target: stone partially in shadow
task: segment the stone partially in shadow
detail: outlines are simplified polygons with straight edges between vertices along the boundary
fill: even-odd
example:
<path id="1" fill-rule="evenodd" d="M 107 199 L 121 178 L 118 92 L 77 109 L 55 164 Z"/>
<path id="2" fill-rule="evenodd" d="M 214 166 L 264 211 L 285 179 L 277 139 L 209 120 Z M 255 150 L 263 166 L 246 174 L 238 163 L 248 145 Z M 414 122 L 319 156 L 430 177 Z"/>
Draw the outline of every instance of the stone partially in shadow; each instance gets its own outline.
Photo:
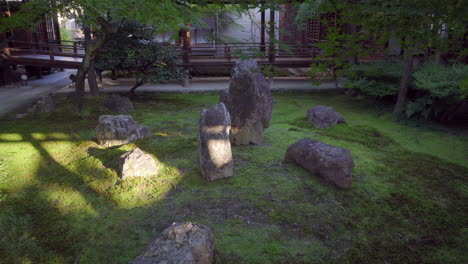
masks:
<path id="1" fill-rule="evenodd" d="M 115 94 L 112 94 L 108 99 L 105 104 L 106 107 L 112 111 L 118 113 L 127 113 L 133 111 L 134 109 L 133 103 L 131 101 L 128 97 L 123 97 L 119 95 Z"/>
<path id="2" fill-rule="evenodd" d="M 123 154 L 120 157 L 119 176 L 123 179 L 134 177 L 147 177 L 152 176 L 157 174 L 157 169 L 158 167 L 156 162 L 151 155 L 144 153 L 140 148 L 136 148 Z"/>
<path id="3" fill-rule="evenodd" d="M 335 110 L 331 107 L 322 105 L 318 105 L 308 110 L 307 115 L 307 120 L 309 121 L 315 126 L 319 128 L 327 128 L 335 125 L 339 123 L 346 123 L 346 122 L 343 116 L 339 113 L 334 111 Z"/>
<path id="4" fill-rule="evenodd" d="M 214 245 L 214 236 L 210 228 L 201 224 L 188 222 L 183 223 L 176 223 L 162 231 L 162 233 L 150 244 L 145 252 L 133 260 L 128 264 L 153 264 L 157 263 L 186 264 L 212 264 L 214 261 L 213 257 Z"/>
<path id="5" fill-rule="evenodd" d="M 201 117 L 199 121 L 198 142 L 198 152 L 201 170 L 204 178 L 209 181 L 233 176 L 233 164 L 231 148 L 231 144 L 229 138 L 229 133 L 231 122 L 229 113 L 223 103 L 219 103 L 207 109 L 204 109 L 201 113 Z"/>
<path id="6" fill-rule="evenodd" d="M 149 135 L 149 130 L 144 126 L 140 126 L 131 116 L 127 115 L 118 115 L 114 116 L 108 115 L 104 115 L 99 117 L 99 122 L 96 128 L 96 137 L 99 144 L 105 147 L 108 147 L 124 145 L 128 143 L 145 137 Z"/>
<path id="7" fill-rule="evenodd" d="M 220 99 L 228 106 L 228 110 L 231 116 L 232 121 L 231 138 L 231 142 L 236 145 L 261 144 L 263 141 L 263 129 L 269 127 L 271 117 L 273 101 L 271 97 L 270 85 L 261 72 L 255 60 L 250 59 L 248 60 L 238 60 L 232 70 L 228 93 L 222 94 Z"/>
<path id="8" fill-rule="evenodd" d="M 53 111 L 56 107 L 56 105 L 53 99 L 50 95 L 45 95 L 47 96 L 42 96 L 38 101 L 27 110 L 28 113 L 49 113 Z"/>
<path id="9" fill-rule="evenodd" d="M 354 167 L 354 163 L 349 150 L 330 145 L 308 138 L 303 138 L 290 146 L 286 153 L 284 161 L 295 163 L 299 165 L 311 173 L 316 174 L 323 178 L 325 181 L 330 182 L 343 189 L 348 189 L 351 187 L 352 177 L 352 172 Z"/>

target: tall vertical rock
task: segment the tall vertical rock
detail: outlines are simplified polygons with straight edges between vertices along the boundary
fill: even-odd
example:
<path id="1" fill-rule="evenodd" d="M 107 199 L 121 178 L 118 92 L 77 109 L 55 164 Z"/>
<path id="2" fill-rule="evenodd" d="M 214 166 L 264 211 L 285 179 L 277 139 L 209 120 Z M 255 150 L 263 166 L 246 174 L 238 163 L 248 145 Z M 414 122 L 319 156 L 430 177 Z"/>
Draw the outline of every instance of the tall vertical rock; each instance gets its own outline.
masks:
<path id="1" fill-rule="evenodd" d="M 233 174 L 233 165 L 231 147 L 229 139 L 229 132 L 231 125 L 231 121 L 229 113 L 223 103 L 219 103 L 207 109 L 204 109 L 201 113 L 201 117 L 199 121 L 198 144 L 200 165 L 203 177 L 207 180 L 211 181 L 222 178 L 231 177 Z"/>
<path id="2" fill-rule="evenodd" d="M 227 95 L 222 95 L 221 99 L 228 107 L 232 122 L 231 135 L 231 142 L 236 145 L 261 144 L 263 141 L 263 129 L 269 127 L 271 117 L 273 101 L 271 95 L 269 82 L 265 79 L 258 66 L 255 60 L 250 59 L 248 60 L 238 60 L 233 68 L 231 72 L 231 78 Z"/>

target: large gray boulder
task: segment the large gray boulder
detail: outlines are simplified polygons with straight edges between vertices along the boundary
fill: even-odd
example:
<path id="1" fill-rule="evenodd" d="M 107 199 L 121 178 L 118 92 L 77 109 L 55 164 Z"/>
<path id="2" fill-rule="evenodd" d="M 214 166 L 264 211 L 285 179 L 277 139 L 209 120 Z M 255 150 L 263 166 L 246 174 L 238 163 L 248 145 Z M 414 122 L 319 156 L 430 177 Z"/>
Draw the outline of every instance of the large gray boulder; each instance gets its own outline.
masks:
<path id="1" fill-rule="evenodd" d="M 201 117 L 199 121 L 198 142 L 198 152 L 201 170 L 203 176 L 207 181 L 211 181 L 222 178 L 231 177 L 233 174 L 233 162 L 231 149 L 231 145 L 229 137 L 229 132 L 231 125 L 231 121 L 229 113 L 223 103 L 219 103 L 207 109 L 204 109 L 201 113 Z"/>
<path id="2" fill-rule="evenodd" d="M 144 153 L 140 148 L 136 148 L 132 150 L 125 153 L 120 156 L 120 166 L 119 172 L 121 178 L 125 179 L 133 177 L 147 177 L 155 175 L 158 167 L 156 162 L 151 155 Z"/>
<path id="3" fill-rule="evenodd" d="M 201 224 L 195 223 L 188 222 L 184 223 L 176 223 L 162 231 L 162 232 L 149 246 L 145 252 L 129 263 L 131 264 L 211 264 L 215 261 L 213 260 L 214 240 L 214 236 L 210 228 Z"/>
<path id="4" fill-rule="evenodd" d="M 120 146 L 128 143 L 145 137 L 149 134 L 149 130 L 145 127 L 138 124 L 131 116 L 127 115 L 118 115 L 114 116 L 108 115 L 104 115 L 99 117 L 99 122 L 96 128 L 96 137 L 99 144 L 105 147 Z"/>
<path id="5" fill-rule="evenodd" d="M 343 189 L 348 189 L 351 187 L 352 177 L 352 172 L 354 167 L 354 163 L 350 153 L 347 149 L 336 147 L 308 138 L 303 138 L 290 146 L 287 151 L 285 157 L 285 162 L 289 162 L 296 163 L 311 173 L 322 177 L 326 182 L 330 182 Z"/>
<path id="6" fill-rule="evenodd" d="M 322 105 L 318 105 L 308 110 L 307 115 L 307 120 L 308 120 L 315 126 L 319 128 L 327 128 L 335 125 L 339 123 L 346 123 L 346 122 L 343 116 L 339 113 L 334 111 L 335 110 L 331 107 Z"/>
<path id="7" fill-rule="evenodd" d="M 232 123 L 231 134 L 231 142 L 236 145 L 259 144 L 263 143 L 263 129 L 269 127 L 269 123 L 271 118 L 272 108 L 273 101 L 271 97 L 270 85 L 261 72 L 255 60 L 250 59 L 248 60 L 238 60 L 231 71 L 231 78 L 227 95 L 222 95 L 221 101 L 228 106 L 228 110 L 231 116 Z"/>
<path id="8" fill-rule="evenodd" d="M 118 113 L 126 113 L 130 112 L 134 110 L 134 107 L 131 101 L 128 97 L 123 97 L 119 95 L 115 94 L 112 94 L 108 99 L 105 104 L 106 107 L 112 111 Z"/>

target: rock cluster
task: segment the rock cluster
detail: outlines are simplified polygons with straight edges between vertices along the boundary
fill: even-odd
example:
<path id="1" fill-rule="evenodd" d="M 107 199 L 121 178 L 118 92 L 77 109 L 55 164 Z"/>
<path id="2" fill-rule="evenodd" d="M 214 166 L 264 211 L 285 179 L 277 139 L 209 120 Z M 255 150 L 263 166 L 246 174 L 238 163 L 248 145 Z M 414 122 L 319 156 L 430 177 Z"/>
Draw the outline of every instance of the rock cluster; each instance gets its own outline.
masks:
<path id="1" fill-rule="evenodd" d="M 326 182 L 330 182 L 343 189 L 348 189 L 351 187 L 352 173 L 354 167 L 354 163 L 349 150 L 330 145 L 308 138 L 303 138 L 290 146 L 287 150 L 285 157 L 285 162 L 291 162 L 296 163 L 311 173 L 322 177 Z"/>
<path id="2" fill-rule="evenodd" d="M 268 127 L 271 117 L 273 101 L 271 97 L 270 86 L 268 81 L 264 77 L 260 70 L 256 61 L 251 59 L 246 60 L 238 60 L 233 68 L 231 72 L 231 78 L 228 91 L 221 93 L 221 101 L 226 105 L 231 116 L 232 123 L 231 134 L 231 142 L 236 145 L 261 144 L 263 141 L 263 130 Z"/>
<path id="3" fill-rule="evenodd" d="M 211 264 L 215 261 L 213 260 L 214 240 L 214 236 L 210 228 L 201 224 L 188 222 L 183 223 L 176 223 L 162 231 L 162 233 L 150 244 L 145 252 L 129 263 L 132 264 L 153 264 L 157 263 L 174 264 Z"/>
<path id="4" fill-rule="evenodd" d="M 201 170 L 203 176 L 206 180 L 211 181 L 222 178 L 231 177 L 233 174 L 233 164 L 231 148 L 231 144 L 229 138 L 229 132 L 231 125 L 231 121 L 229 113 L 223 103 L 219 103 L 207 109 L 204 109 L 201 113 L 201 117 L 199 121 L 198 142 L 198 152 Z"/>
<path id="5" fill-rule="evenodd" d="M 108 115 L 104 115 L 99 117 L 99 122 L 96 128 L 96 137 L 99 144 L 105 147 L 120 146 L 129 143 L 129 142 L 143 138 L 149 135 L 149 130 L 145 127 L 138 124 L 131 116 L 127 115 L 118 115 L 114 116 Z"/>
<path id="6" fill-rule="evenodd" d="M 319 128 L 327 128 L 335 125 L 339 123 L 344 123 L 346 122 L 343 116 L 337 112 L 335 112 L 333 108 L 328 106 L 320 105 L 318 105 L 308 110 L 307 115 L 307 120 L 309 120 L 315 126 Z"/>
<path id="7" fill-rule="evenodd" d="M 147 177 L 155 175 L 158 167 L 156 162 L 150 154 L 145 154 L 140 148 L 136 148 L 132 150 L 125 153 L 120 156 L 120 168 L 119 172 L 121 179 L 126 179 L 132 177 Z"/>

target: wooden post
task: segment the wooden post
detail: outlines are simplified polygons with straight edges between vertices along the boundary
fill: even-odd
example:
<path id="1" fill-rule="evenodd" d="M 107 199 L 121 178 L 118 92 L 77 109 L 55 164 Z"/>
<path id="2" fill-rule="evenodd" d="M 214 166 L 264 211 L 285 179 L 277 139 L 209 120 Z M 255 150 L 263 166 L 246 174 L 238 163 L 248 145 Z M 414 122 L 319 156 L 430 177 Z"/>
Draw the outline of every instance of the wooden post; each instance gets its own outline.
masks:
<path id="1" fill-rule="evenodd" d="M 48 51 L 50 59 L 50 61 L 54 61 L 54 59 L 53 50 L 52 50 L 53 48 L 50 43 L 47 43 Z"/>
<path id="2" fill-rule="evenodd" d="M 111 80 L 117 80 L 117 74 L 115 69 L 114 68 L 111 72 Z"/>
<path id="3" fill-rule="evenodd" d="M 77 42 L 73 42 L 73 50 L 74 56 L 77 56 Z"/>
<path id="4" fill-rule="evenodd" d="M 60 30 L 60 26 L 58 20 L 58 14 L 54 14 L 53 19 L 54 30 L 56 43 L 60 45 L 63 43 L 61 41 Z M 60 46 L 59 51 L 61 52 L 63 51 L 61 47 L 62 46 Z"/>
<path id="5" fill-rule="evenodd" d="M 265 10 L 261 11 L 261 29 L 260 38 L 261 36 L 260 45 L 260 51 L 264 53 L 266 49 L 265 46 L 265 31 L 266 27 L 265 22 Z M 262 2 L 262 7 L 263 9 L 264 5 Z"/>
<path id="6" fill-rule="evenodd" d="M 269 41 L 268 56 L 268 60 L 270 64 L 273 64 L 275 61 L 275 52 L 276 54 L 275 47 L 275 42 L 274 44 L 275 36 L 275 11 L 272 9 L 270 9 L 270 13 L 269 32 Z"/>
<path id="7" fill-rule="evenodd" d="M 189 54 L 190 36 L 190 31 L 188 30 L 183 30 L 182 34 L 182 38 L 183 50 L 184 51 L 183 56 L 183 60 L 185 64 L 189 63 Z"/>

